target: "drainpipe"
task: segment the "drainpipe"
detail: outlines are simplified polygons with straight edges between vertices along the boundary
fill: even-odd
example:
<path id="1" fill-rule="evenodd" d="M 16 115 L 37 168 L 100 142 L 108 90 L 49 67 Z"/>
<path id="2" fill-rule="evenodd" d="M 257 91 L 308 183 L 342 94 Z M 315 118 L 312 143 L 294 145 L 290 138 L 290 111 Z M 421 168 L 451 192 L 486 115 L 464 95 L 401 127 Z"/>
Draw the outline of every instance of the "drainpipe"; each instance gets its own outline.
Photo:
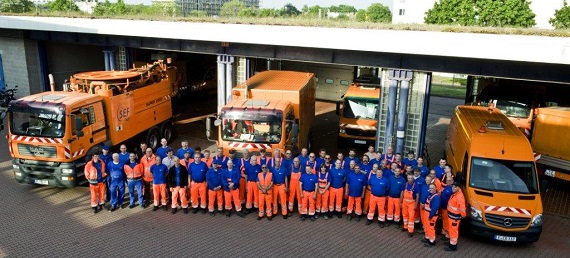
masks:
<path id="1" fill-rule="evenodd" d="M 104 55 L 105 69 L 105 71 L 109 71 L 110 69 L 109 55 L 109 51 L 105 50 L 103 51 Z"/>
<path id="2" fill-rule="evenodd" d="M 383 149 L 384 151 L 389 148 L 387 147 L 392 145 L 392 139 L 394 127 L 395 114 L 396 106 L 397 91 L 398 81 L 397 79 L 391 79 L 388 94 L 387 114 L 386 123 L 386 130 L 384 138 L 384 145 Z M 390 73 L 394 73 L 391 70 Z"/>
<path id="3" fill-rule="evenodd" d="M 218 102 L 218 113 L 220 112 L 222 107 L 226 104 L 226 91 L 225 87 L 226 83 L 226 72 L 224 58 L 226 56 L 218 55 L 217 60 L 217 76 L 218 84 L 217 82 Z"/>
<path id="4" fill-rule="evenodd" d="M 396 142 L 396 153 L 400 153 L 404 154 L 405 131 L 406 129 L 408 102 L 409 88 L 410 80 L 402 80 L 401 83 L 399 100 L 398 121 L 396 137 L 397 137 Z"/>
<path id="5" fill-rule="evenodd" d="M 232 56 L 226 56 L 226 60 L 225 64 L 226 68 L 226 103 L 230 102 L 232 99 L 232 92 L 234 79 L 233 72 L 233 67 L 234 57 Z"/>

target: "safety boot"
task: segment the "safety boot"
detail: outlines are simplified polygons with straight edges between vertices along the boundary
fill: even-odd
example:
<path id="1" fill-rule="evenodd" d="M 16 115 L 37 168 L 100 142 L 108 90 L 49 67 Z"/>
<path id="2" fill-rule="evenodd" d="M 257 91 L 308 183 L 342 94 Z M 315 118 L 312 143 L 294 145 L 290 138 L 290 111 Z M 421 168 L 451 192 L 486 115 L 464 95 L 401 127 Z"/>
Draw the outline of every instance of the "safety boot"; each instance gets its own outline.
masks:
<path id="1" fill-rule="evenodd" d="M 189 211 L 188 208 L 183 208 L 183 212 L 184 214 L 188 214 Z"/>
<path id="2" fill-rule="evenodd" d="M 243 218 L 247 215 L 246 214 L 242 212 L 244 211 L 239 210 L 241 211 L 237 211 L 237 215 L 242 218 Z"/>
<path id="3" fill-rule="evenodd" d="M 330 216 L 330 214 L 329 216 L 330 212 L 325 212 L 323 218 L 325 219 L 323 220 L 328 220 Z"/>
<path id="4" fill-rule="evenodd" d="M 192 208 L 192 213 L 195 214 L 198 212 L 198 208 Z"/>
<path id="5" fill-rule="evenodd" d="M 94 215 L 95 214 L 98 212 L 98 208 L 96 207 L 92 207 Z"/>
<path id="6" fill-rule="evenodd" d="M 172 208 L 171 211 L 172 214 L 175 214 L 177 212 L 177 208 Z"/>
<path id="7" fill-rule="evenodd" d="M 432 242 L 428 240 L 427 243 L 424 244 L 424 247 L 426 247 L 430 248 L 436 245 L 435 241 L 433 242 Z"/>
<path id="8" fill-rule="evenodd" d="M 164 205 L 162 206 L 164 211 L 168 211 L 168 206 L 166 205 Z"/>
<path id="9" fill-rule="evenodd" d="M 366 226 L 367 224 L 367 226 L 372 224 L 374 222 L 371 220 L 367 220 L 365 224 Z"/>
<path id="10" fill-rule="evenodd" d="M 316 220 L 315 215 L 311 216 L 310 217 L 311 222 L 314 222 Z"/>
<path id="11" fill-rule="evenodd" d="M 457 245 L 451 245 L 451 244 L 443 249 L 445 250 L 443 251 L 456 251 L 457 249 Z"/>

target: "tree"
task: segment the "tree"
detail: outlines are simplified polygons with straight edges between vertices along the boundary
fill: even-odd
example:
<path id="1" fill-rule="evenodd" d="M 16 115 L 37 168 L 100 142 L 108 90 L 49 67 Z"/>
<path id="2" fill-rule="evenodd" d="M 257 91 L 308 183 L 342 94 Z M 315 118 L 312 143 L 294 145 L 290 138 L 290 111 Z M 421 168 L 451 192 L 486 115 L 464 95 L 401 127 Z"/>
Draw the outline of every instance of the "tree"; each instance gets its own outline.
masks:
<path id="1" fill-rule="evenodd" d="M 256 12 L 254 8 L 252 7 L 246 8 L 248 7 L 241 9 L 238 13 L 238 17 L 254 17 L 256 16 Z"/>
<path id="2" fill-rule="evenodd" d="M 320 12 L 322 16 L 323 15 L 326 13 L 326 8 L 320 7 L 319 5 L 315 5 L 308 8 L 307 15 L 310 16 L 318 17 L 319 15 Z"/>
<path id="3" fill-rule="evenodd" d="M 126 12 L 126 6 L 123 0 L 117 0 L 117 3 L 112 6 L 113 12 L 115 14 L 124 15 Z"/>
<path id="4" fill-rule="evenodd" d="M 261 8 L 258 13 L 258 17 L 278 17 L 279 15 L 279 11 L 275 9 L 271 8 Z"/>
<path id="5" fill-rule="evenodd" d="M 506 0 L 502 1 L 490 0 L 442 0 L 434 4 L 434 7 L 426 12 L 425 22 L 431 24 L 452 24 L 466 26 L 477 26 L 500 27 L 508 26 L 525 27 L 531 27 L 535 25 L 535 15 L 530 8 L 530 2 L 526 0 Z"/>
<path id="6" fill-rule="evenodd" d="M 356 8 L 353 6 L 341 4 L 338 6 L 333 6 L 335 5 L 330 6 L 330 12 L 347 13 L 353 13 L 357 12 Z"/>
<path id="7" fill-rule="evenodd" d="M 366 13 L 367 21 L 378 23 L 384 23 L 391 22 L 392 18 L 392 15 L 388 7 L 383 5 L 379 3 L 375 3 L 370 5 L 367 9 Z"/>
<path id="8" fill-rule="evenodd" d="M 34 8 L 34 3 L 28 0 L 1 0 L 0 3 L 0 12 L 20 13 L 31 12 Z"/>
<path id="9" fill-rule="evenodd" d="M 300 14 L 301 13 L 293 4 L 289 3 L 288 2 L 281 10 L 281 15 L 284 16 L 296 16 Z"/>
<path id="10" fill-rule="evenodd" d="M 76 12 L 80 11 L 79 7 L 71 0 L 57 0 L 49 2 L 47 4 L 48 9 L 52 11 L 60 11 L 69 12 L 71 11 Z"/>
<path id="11" fill-rule="evenodd" d="M 206 17 L 207 15 L 208 14 L 204 11 L 198 10 L 192 10 L 189 12 L 189 16 L 194 17 Z"/>
<path id="12" fill-rule="evenodd" d="M 232 0 L 232 1 L 224 3 L 221 8 L 220 12 L 220 16 L 227 17 L 234 17 L 238 16 L 238 15 L 241 10 L 246 8 L 244 3 L 242 1 L 236 0 Z"/>
<path id="13" fill-rule="evenodd" d="M 566 29 L 570 28 L 570 5 L 569 7 L 566 0 L 563 1 L 563 6 L 562 8 L 555 11 L 554 16 L 549 21 L 549 22 L 554 28 L 559 29 Z"/>
<path id="14" fill-rule="evenodd" d="M 362 9 L 359 9 L 356 13 L 356 21 L 361 22 L 367 21 L 366 20 L 366 10 Z"/>

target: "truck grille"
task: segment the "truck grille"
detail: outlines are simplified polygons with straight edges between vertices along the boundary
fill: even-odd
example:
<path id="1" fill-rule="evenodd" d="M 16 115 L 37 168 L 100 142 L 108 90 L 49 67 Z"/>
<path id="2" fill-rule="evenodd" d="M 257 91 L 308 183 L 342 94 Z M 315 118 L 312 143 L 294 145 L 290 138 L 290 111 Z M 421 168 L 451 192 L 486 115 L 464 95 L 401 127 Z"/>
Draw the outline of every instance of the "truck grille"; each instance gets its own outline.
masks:
<path id="1" fill-rule="evenodd" d="M 513 228 L 526 228 L 530 221 L 530 218 L 509 217 L 493 214 L 485 214 L 485 218 L 487 222 L 488 223 L 492 225 L 508 229 Z"/>
<path id="2" fill-rule="evenodd" d="M 53 158 L 57 157 L 57 152 L 56 147 L 48 146 L 37 146 L 25 144 L 18 144 L 18 150 L 20 154 L 25 156 L 40 157 Z"/>
<path id="3" fill-rule="evenodd" d="M 358 129 L 346 128 L 345 130 L 346 134 L 354 136 L 373 137 L 377 136 L 376 135 L 376 131 L 372 130 L 366 130 Z"/>

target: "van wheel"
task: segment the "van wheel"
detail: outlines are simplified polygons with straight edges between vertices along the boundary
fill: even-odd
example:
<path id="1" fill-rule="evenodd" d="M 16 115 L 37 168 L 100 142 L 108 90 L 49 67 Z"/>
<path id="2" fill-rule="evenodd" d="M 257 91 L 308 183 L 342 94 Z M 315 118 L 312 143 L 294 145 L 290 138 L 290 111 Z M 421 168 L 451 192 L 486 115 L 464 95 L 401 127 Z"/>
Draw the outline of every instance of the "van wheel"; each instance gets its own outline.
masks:
<path id="1" fill-rule="evenodd" d="M 162 138 L 166 139 L 168 143 L 172 139 L 173 133 L 173 129 L 172 122 L 170 121 L 165 121 L 161 126 L 160 133 L 161 131 Z"/>
<path id="2" fill-rule="evenodd" d="M 148 132 L 146 137 L 146 141 L 149 147 L 153 149 L 155 149 L 159 146 L 160 136 L 158 131 L 156 127 L 152 127 Z"/>

